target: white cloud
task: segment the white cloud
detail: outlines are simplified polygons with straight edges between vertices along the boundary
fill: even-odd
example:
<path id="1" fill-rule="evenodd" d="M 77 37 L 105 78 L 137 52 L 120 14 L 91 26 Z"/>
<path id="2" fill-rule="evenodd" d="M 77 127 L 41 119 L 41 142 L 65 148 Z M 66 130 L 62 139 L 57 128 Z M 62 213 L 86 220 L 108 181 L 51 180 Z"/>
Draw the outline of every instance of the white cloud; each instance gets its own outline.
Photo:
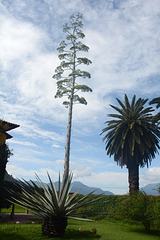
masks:
<path id="1" fill-rule="evenodd" d="M 72 166 L 73 168 L 73 173 L 74 179 L 76 179 L 90 176 L 92 175 L 91 168 L 92 167 L 85 166 L 84 168 L 84 165 L 76 164 L 77 165 L 73 167 L 72 165 L 74 164 L 71 164 L 71 172 L 72 170 Z"/>
<path id="2" fill-rule="evenodd" d="M 31 169 L 33 170 L 27 170 L 23 168 L 19 167 L 18 167 L 15 165 L 9 165 L 7 168 L 8 173 L 12 175 L 14 177 L 20 179 L 31 180 L 29 179 L 36 180 L 35 173 L 39 176 L 41 180 L 46 182 L 48 183 L 49 181 L 47 175 L 47 171 L 51 177 L 54 180 L 52 181 L 57 181 L 58 179 L 58 175 L 57 171 L 51 170 L 53 169 L 45 168 L 41 168 L 38 170 L 34 169 L 36 170 Z"/>
<path id="3" fill-rule="evenodd" d="M 158 19 L 152 17 L 152 14 L 157 14 L 156 7 L 152 7 L 152 13 L 148 17 L 148 2 L 130 4 L 130 1 L 125 1 L 125 8 L 122 1 L 119 5 L 120 8 L 113 11 L 105 1 L 95 8 L 89 4 L 86 4 L 87 9 L 93 10 L 90 12 L 86 11 L 82 4 L 79 6 L 84 14 L 84 19 L 87 19 L 88 27 L 85 26 L 86 42 L 90 48 L 89 54 L 84 54 L 94 62 L 87 70 L 91 70 L 92 75 L 92 79 L 86 83 L 93 88 L 93 93 L 89 94 L 82 94 L 88 101 L 88 106 L 75 106 L 74 111 L 74 121 L 78 124 L 82 123 L 82 118 L 85 122 L 90 121 L 90 124 L 96 124 L 99 116 L 103 113 L 105 108 L 110 100 L 109 94 L 119 91 L 123 93 L 132 89 L 146 91 L 151 88 L 143 88 L 144 84 L 154 85 L 146 82 L 146 78 L 159 72 L 159 56 L 158 54 L 159 44 L 157 40 L 158 33 L 157 29 L 158 25 Z M 6 27 L 2 29 L 3 41 L 3 46 L 1 49 L 9 48 L 9 53 L 14 55 L 7 57 L 11 60 L 21 59 L 21 63 L 17 63 L 13 66 L 17 73 L 15 78 L 11 81 L 5 81 L 7 90 L 8 83 L 12 89 L 12 93 L 6 92 L 7 95 L 13 96 L 16 101 L 13 105 L 6 102 L 4 104 L 13 110 L 12 114 L 18 115 L 25 110 L 28 118 L 32 115 L 41 113 L 42 118 L 54 119 L 56 124 L 65 120 L 66 116 L 66 111 L 61 104 L 62 100 L 54 99 L 54 95 L 56 91 L 56 85 L 55 80 L 51 78 L 58 63 L 57 52 L 47 52 L 45 47 L 50 46 L 51 39 L 44 30 L 29 22 L 19 21 L 13 17 L 6 20 Z M 13 41 L 6 42 L 5 38 L 10 39 L 14 38 L 14 44 L 19 50 L 11 51 Z M 48 1 L 49 6 L 57 7 L 57 3 L 52 3 Z M 97 15 L 94 21 L 92 11 Z M 64 36 L 61 28 L 61 37 L 65 37 Z M 23 3 L 21 8 L 25 10 L 24 5 Z M 73 1 L 69 1 L 71 5 L 73 6 Z M 10 36 L 5 35 L 6 31 Z M 19 69 L 14 67 L 19 65 Z M 141 78 L 141 82 L 136 80 Z M 14 28 L 15 24 L 19 27 Z M 156 91 L 157 87 L 152 90 Z M 34 5 L 30 7 L 34 9 Z M 139 9 L 138 5 L 142 6 Z M 132 15 L 129 14 L 133 11 Z"/>
<path id="4" fill-rule="evenodd" d="M 150 168 L 142 174 L 141 173 L 140 178 L 141 186 L 144 186 L 151 183 L 160 183 L 160 167 L 154 167 Z"/>
<path id="5" fill-rule="evenodd" d="M 12 17 L 12 18 L 4 17 L 6 16 L 1 15 L 1 22 L 4 22 L 1 26 L 1 43 L 0 54 L 1 58 L 4 62 L 5 63 L 9 61 L 16 60 L 21 60 L 34 54 L 35 55 L 39 52 L 39 48 L 41 48 L 44 46 L 44 42 L 48 40 L 47 37 L 46 33 L 39 29 L 31 23 L 23 21 L 19 21 Z M 5 67 L 9 67 L 6 64 Z"/>
<path id="6" fill-rule="evenodd" d="M 128 177 L 127 173 L 121 172 L 107 172 L 94 173 L 89 172 L 89 174 L 87 175 L 83 175 L 83 170 L 82 172 L 82 176 L 79 174 L 75 180 L 77 181 L 81 181 L 82 182 L 88 186 L 100 188 L 104 190 L 105 191 L 110 191 L 116 194 L 124 194 L 128 192 Z M 84 170 L 85 172 L 85 167 Z"/>
<path id="7" fill-rule="evenodd" d="M 38 146 L 34 143 L 25 141 L 19 141 L 11 139 L 10 142 L 12 144 L 22 145 L 27 146 L 33 147 L 37 147 Z"/>
<path id="8" fill-rule="evenodd" d="M 53 144 L 52 147 L 55 148 L 61 148 L 61 146 L 57 144 Z"/>
<path id="9" fill-rule="evenodd" d="M 120 172 L 122 171 L 116 172 L 102 171 L 98 173 L 94 172 L 91 168 L 86 165 L 82 164 L 74 163 L 71 162 L 71 168 L 73 171 L 73 181 L 80 181 L 88 186 L 100 188 L 104 190 L 105 191 L 110 191 L 116 194 L 124 194 L 128 193 L 129 189 L 128 176 L 128 172 Z M 34 179 L 35 177 L 35 172 L 37 173 L 39 177 L 43 179 L 43 181 L 48 182 L 47 176 L 47 172 L 49 172 L 50 176 L 53 178 L 53 182 L 58 180 L 58 175 L 59 171 L 55 170 L 51 170 L 53 169 L 51 167 L 47 168 L 42 168 L 31 170 L 33 169 L 25 169 L 12 164 L 8 164 L 7 167 L 7 171 L 12 175 L 15 177 L 19 178 L 30 179 Z M 154 168 L 151 168 L 147 171 L 140 175 L 140 187 L 142 187 L 148 184 L 153 183 L 160 183 L 160 168 L 152 167 Z M 61 173 L 61 178 L 62 176 L 62 167 L 65 161 L 61 160 L 57 160 L 54 164 L 60 165 Z"/>
<path id="10" fill-rule="evenodd" d="M 55 163 L 59 165 L 63 165 L 64 164 L 64 160 L 56 160 Z"/>

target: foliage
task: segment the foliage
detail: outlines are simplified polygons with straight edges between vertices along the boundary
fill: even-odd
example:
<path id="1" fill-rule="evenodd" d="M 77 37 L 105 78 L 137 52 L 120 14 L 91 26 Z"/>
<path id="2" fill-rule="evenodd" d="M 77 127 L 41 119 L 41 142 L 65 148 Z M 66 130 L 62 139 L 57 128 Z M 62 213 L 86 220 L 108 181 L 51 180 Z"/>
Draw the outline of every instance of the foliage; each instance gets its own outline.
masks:
<path id="1" fill-rule="evenodd" d="M 5 208 L 9 208 L 11 205 L 11 201 L 10 203 L 11 198 L 15 195 L 15 193 L 22 191 L 21 190 L 18 184 L 14 182 L 6 181 L 2 181 L 0 185 L 0 209 Z"/>
<path id="2" fill-rule="evenodd" d="M 90 206 L 86 208 L 87 207 L 80 207 L 82 208 L 78 209 L 78 213 L 83 217 L 90 218 L 97 220 L 103 219 L 107 217 L 108 218 L 120 219 L 118 210 L 119 210 L 120 207 L 123 200 L 127 198 L 128 196 L 109 195 L 105 196 L 103 194 L 103 198 L 96 202 Z M 97 195 L 92 195 L 91 198 L 93 199 L 97 197 Z"/>
<path id="3" fill-rule="evenodd" d="M 92 199 L 88 198 L 93 194 L 91 193 L 85 196 L 78 196 L 76 192 L 70 195 L 72 176 L 71 174 L 69 175 L 66 184 L 60 187 L 60 176 L 59 179 L 58 190 L 57 192 L 55 186 L 50 177 L 48 173 L 48 175 L 50 186 L 45 186 L 37 175 L 36 176 L 37 180 L 41 187 L 38 187 L 32 180 L 31 183 L 24 181 L 19 183 L 22 189 L 22 193 L 12 198 L 12 202 L 22 207 L 27 208 L 32 212 L 42 217 L 44 221 L 42 227 L 42 231 L 43 235 L 50 237 L 61 237 L 64 235 L 65 229 L 67 225 L 67 218 L 72 218 L 76 219 L 75 215 L 77 215 L 76 211 L 78 208 L 92 204 L 100 198 L 100 197 Z"/>
<path id="4" fill-rule="evenodd" d="M 6 165 L 8 161 L 8 158 L 12 155 L 13 155 L 9 148 L 7 144 L 4 144 L 0 146 L 0 182 L 3 181 L 5 173 Z"/>
<path id="5" fill-rule="evenodd" d="M 12 154 L 12 153 L 9 148 L 7 144 L 4 144 L 0 146 L 0 209 L 6 207 L 8 208 L 10 205 L 10 204 L 6 199 L 7 196 L 8 198 L 8 195 L 5 189 L 7 185 L 8 188 L 14 188 L 15 186 L 11 182 L 5 181 L 4 180 L 5 172 L 6 172 L 5 168 L 6 170 L 6 165 L 8 161 L 8 159 Z"/>
<path id="6" fill-rule="evenodd" d="M 152 116 L 151 112 L 154 111 L 151 107 L 144 108 L 144 105 L 147 101 L 147 99 L 143 99 L 139 98 L 136 102 L 135 100 L 136 98 L 135 94 L 130 105 L 127 95 L 125 95 L 125 99 L 124 104 L 118 99 L 117 100 L 121 107 L 121 108 L 116 107 L 110 104 L 110 106 L 120 113 L 118 114 L 109 114 L 110 117 L 116 118 L 116 120 L 112 120 L 106 121 L 107 127 L 103 129 L 102 133 L 109 131 L 104 137 L 103 140 L 106 140 L 106 146 L 107 154 L 111 157 L 114 153 L 114 160 L 121 166 L 125 165 L 129 166 L 129 161 L 134 157 L 139 160 L 139 164 L 142 168 L 146 164 L 148 166 L 155 154 L 159 148 L 158 144 L 160 135 L 160 131 L 155 128 L 152 124 Z M 148 147 L 150 150 L 149 152 Z"/>
<path id="7" fill-rule="evenodd" d="M 108 116 L 114 118 L 105 122 L 108 126 L 103 129 L 101 134 L 105 134 L 102 141 L 105 141 L 106 147 L 107 155 L 111 156 L 114 155 L 114 159 L 122 168 L 125 164 L 129 171 L 130 192 L 139 190 L 139 166 L 143 168 L 146 164 L 148 167 L 160 147 L 159 144 L 160 134 L 160 130 L 152 121 L 152 112 L 155 110 L 151 107 L 144 107 L 144 106 L 148 99 L 144 99 L 140 98 L 136 101 L 136 96 L 134 95 L 130 104 L 127 94 L 124 97 L 124 102 L 122 102 L 117 98 L 116 98 L 121 108 L 111 105 L 110 105 L 113 109 L 117 111 L 118 113 L 109 114 Z"/>
<path id="8" fill-rule="evenodd" d="M 160 97 L 156 97 L 158 98 L 154 98 L 154 99 L 150 101 L 150 104 L 157 104 L 156 108 L 159 108 L 160 106 Z"/>
<path id="9" fill-rule="evenodd" d="M 133 220 L 140 221 L 144 226 L 146 231 L 149 232 L 151 227 L 155 229 L 160 227 L 159 226 L 160 220 L 159 221 L 160 211 L 160 199 L 151 196 L 147 196 L 145 193 L 141 192 L 136 192 L 132 194 L 126 199 L 122 202 L 121 207 L 119 213 L 123 218 L 127 218 Z"/>
<path id="10" fill-rule="evenodd" d="M 120 229 L 126 228 L 129 235 L 127 239 L 131 239 L 129 236 L 134 232 L 138 233 L 141 228 L 141 234 L 134 238 L 132 239 L 141 239 L 140 235 L 144 235 L 144 239 L 151 237 L 151 239 L 154 239 L 154 235 L 151 234 L 155 233 L 160 234 L 160 197 L 152 196 L 144 196 L 148 198 L 148 204 L 149 204 L 148 208 L 152 209 L 152 217 L 150 218 L 151 222 L 151 230 L 149 234 L 145 234 L 143 231 L 144 227 L 141 227 L 142 220 L 139 211 L 134 210 L 134 214 L 138 214 L 139 220 L 133 220 L 128 213 L 128 209 L 125 203 L 129 201 L 130 197 L 129 195 L 120 196 L 115 195 L 111 196 L 105 196 L 97 201 L 95 201 L 92 205 L 87 207 L 83 206 L 78 210 L 77 209 L 77 214 L 82 217 L 95 219 L 99 221 L 88 223 L 82 221 L 78 221 L 74 222 L 74 225 L 76 225 L 75 232 L 75 236 L 73 236 L 73 239 L 76 239 L 76 236 L 80 238 L 80 235 L 77 236 L 76 233 L 81 226 L 82 230 L 81 238 L 84 237 L 85 239 L 85 230 L 96 228 L 97 230 L 97 234 L 101 236 L 102 239 L 107 239 L 108 234 L 113 232 L 109 229 L 113 227 L 111 223 L 113 223 L 117 229 L 116 232 Z M 72 239 L 72 235 L 73 231 L 73 221 L 71 225 L 72 226 L 68 226 L 65 234 L 63 239 Z M 136 198 L 135 199 L 138 204 L 137 206 L 134 202 L 133 206 L 135 205 L 141 209 L 142 204 L 138 202 Z M 111 234 L 111 239 L 122 239 L 117 237 L 114 234 Z M 93 199 L 97 198 L 97 195 L 92 195 L 89 197 Z M 20 208 L 16 208 L 15 212 L 20 212 Z M 122 230 L 123 239 L 125 239 L 125 234 Z M 40 239 L 40 229 L 37 234 Z M 135 228 L 135 231 L 131 230 L 131 227 Z M 97 215 L 97 212 L 102 213 L 101 215 Z M 107 236 L 104 236 L 106 231 Z M 70 231 L 68 233 L 68 229 L 71 229 Z M 143 202 L 144 200 L 142 196 Z M 136 219 L 135 217 L 134 215 L 134 219 Z M 11 208 L 10 211 L 11 213 Z M 143 211 L 144 214 L 144 209 Z"/>
<path id="11" fill-rule="evenodd" d="M 160 197 L 156 196 L 145 196 L 147 195 L 141 192 L 139 192 L 131 195 L 127 195 L 117 196 L 119 195 L 111 196 L 105 196 L 97 202 L 87 208 L 83 207 L 78 210 L 78 213 L 83 217 L 89 218 L 89 217 L 96 220 L 104 219 L 108 219 L 123 220 L 124 222 L 129 221 L 136 221 L 140 222 L 145 226 L 146 230 L 149 230 L 149 228 L 156 230 L 160 230 Z M 97 196 L 92 195 L 92 199 L 93 198 Z M 96 214 L 99 213 L 98 215 Z"/>
<path id="12" fill-rule="evenodd" d="M 14 213 L 25 213 L 26 211 L 27 210 L 17 205 L 15 205 L 14 209 Z M 8 207 L 10 208 L 3 208 L 1 209 L 1 213 L 11 213 L 12 211 L 12 206 Z"/>
<path id="13" fill-rule="evenodd" d="M 156 98 L 153 99 L 153 100 L 148 103 L 150 104 L 157 104 L 156 107 L 156 108 L 160 108 L 160 97 Z M 160 122 L 160 112 L 159 112 L 154 116 L 153 117 L 153 122 L 158 124 L 159 126 Z"/>

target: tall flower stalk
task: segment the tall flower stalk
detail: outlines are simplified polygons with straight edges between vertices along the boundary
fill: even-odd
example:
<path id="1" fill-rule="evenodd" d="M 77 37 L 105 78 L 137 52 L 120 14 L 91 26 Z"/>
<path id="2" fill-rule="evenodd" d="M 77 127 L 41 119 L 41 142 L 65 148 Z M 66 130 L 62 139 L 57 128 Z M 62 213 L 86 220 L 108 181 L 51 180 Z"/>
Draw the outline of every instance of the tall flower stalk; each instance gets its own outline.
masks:
<path id="1" fill-rule="evenodd" d="M 80 40 L 84 38 L 85 36 L 81 29 L 83 28 L 82 18 L 83 18 L 82 14 L 78 13 L 70 16 L 70 21 L 63 26 L 63 30 L 66 35 L 66 40 L 61 42 L 57 49 L 60 54 L 58 56 L 61 61 L 60 65 L 56 68 L 55 73 L 53 76 L 57 81 L 57 90 L 55 98 L 68 97 L 63 103 L 68 109 L 68 122 L 66 142 L 65 152 L 64 171 L 63 179 L 62 184 L 65 184 L 69 174 L 69 162 L 70 156 L 71 134 L 72 122 L 73 108 L 73 104 L 83 104 L 87 105 L 87 101 L 84 97 L 80 97 L 77 93 L 78 91 L 85 92 L 92 92 L 91 88 L 85 85 L 78 84 L 77 80 L 80 78 L 89 78 L 91 77 L 90 73 L 79 69 L 79 65 L 88 65 L 92 63 L 88 58 L 79 56 L 81 52 L 88 52 L 89 47 L 82 43 Z"/>

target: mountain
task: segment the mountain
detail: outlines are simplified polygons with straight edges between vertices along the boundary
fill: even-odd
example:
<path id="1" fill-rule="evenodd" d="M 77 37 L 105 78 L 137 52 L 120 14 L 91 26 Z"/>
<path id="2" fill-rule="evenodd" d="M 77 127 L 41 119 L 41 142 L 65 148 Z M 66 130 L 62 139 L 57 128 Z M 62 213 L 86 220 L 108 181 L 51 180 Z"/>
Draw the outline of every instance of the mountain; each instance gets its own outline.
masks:
<path id="1" fill-rule="evenodd" d="M 112 195 L 115 195 L 112 192 L 108 191 L 103 191 L 102 189 L 93 187 L 90 187 L 78 181 L 74 181 L 76 182 L 73 182 L 71 192 L 79 191 L 79 194 L 86 195 L 89 193 L 93 191 L 95 191 L 94 194 Z M 140 190 L 144 191 L 147 195 L 160 195 L 160 194 L 157 189 L 160 185 L 160 183 L 156 183 L 154 184 L 149 184 L 141 188 Z M 5 180 L 7 180 L 13 182 L 17 182 L 17 180 L 16 179 L 11 176 L 13 175 L 8 174 L 6 170 L 4 181 Z M 34 181 L 34 182 L 37 186 L 41 186 L 40 185 L 38 181 Z M 58 187 L 58 182 L 55 182 L 56 190 Z M 46 186 L 50 184 L 44 183 Z"/>
<path id="2" fill-rule="evenodd" d="M 160 183 L 155 183 L 157 184 L 149 184 L 140 189 L 140 190 L 144 191 L 147 195 L 160 195 L 160 194 L 157 189 L 158 189 L 158 188 L 160 185 Z"/>
<path id="3" fill-rule="evenodd" d="M 114 195 L 112 192 L 108 191 L 103 191 L 102 189 L 93 187 L 88 187 L 90 186 L 85 185 L 82 183 L 78 181 L 74 182 L 73 181 L 73 185 L 71 190 L 74 192 L 79 190 L 79 194 L 87 195 L 89 193 L 93 191 L 95 191 L 94 194 L 98 194 L 109 195 Z"/>
<path id="4" fill-rule="evenodd" d="M 94 191 L 94 194 L 113 195 L 115 195 L 112 192 L 108 191 L 103 191 L 102 189 L 93 187 L 90 187 L 78 181 L 74 181 L 72 185 L 71 192 L 76 192 L 77 190 L 79 194 L 86 195 Z M 16 182 L 18 181 L 6 172 L 5 176 L 5 180 L 11 181 L 12 182 Z M 32 181 L 39 187 L 41 186 L 39 182 L 37 181 Z M 58 188 L 58 182 L 55 182 L 55 186 L 57 190 Z M 43 184 L 47 186 L 47 185 L 51 185 L 50 184 L 44 183 Z M 29 183 L 31 183 L 30 180 Z"/>
<path id="5" fill-rule="evenodd" d="M 102 189 L 93 187 L 90 187 L 78 181 L 74 181 L 76 182 L 73 182 L 72 186 L 71 191 L 72 192 L 78 191 L 79 194 L 86 195 L 94 191 L 95 191 L 94 194 L 112 195 L 115 195 L 111 192 L 109 191 L 103 191 Z M 58 186 L 58 182 L 55 182 L 56 189 Z"/>

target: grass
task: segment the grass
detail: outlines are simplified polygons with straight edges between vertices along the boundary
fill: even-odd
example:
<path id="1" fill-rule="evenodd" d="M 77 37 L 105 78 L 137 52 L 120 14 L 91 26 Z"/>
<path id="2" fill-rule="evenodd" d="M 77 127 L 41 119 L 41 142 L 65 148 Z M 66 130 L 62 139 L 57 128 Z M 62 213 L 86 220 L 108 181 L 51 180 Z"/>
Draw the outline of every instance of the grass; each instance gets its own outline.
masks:
<path id="1" fill-rule="evenodd" d="M 18 213 L 25 213 L 26 211 L 27 210 L 16 205 L 15 206 L 15 211 L 13 212 Z M 1 213 L 11 213 L 12 209 L 12 205 L 11 207 L 7 209 L 8 208 L 1 209 Z"/>
<path id="2" fill-rule="evenodd" d="M 98 221 L 90 222 L 71 220 L 68 221 L 68 225 L 63 239 L 74 240 L 78 239 L 87 240 L 98 240 L 96 239 L 105 240 L 136 240 L 134 239 L 141 240 L 156 240 L 160 239 L 160 232 L 152 231 L 150 233 L 146 233 L 142 225 L 132 222 L 118 221 L 111 219 L 106 219 Z M 8 224 L 4 223 L 0 223 L 0 239 L 3 240 L 45 240 L 49 238 L 42 236 L 41 228 L 41 224 L 37 223 L 35 224 L 30 223 L 24 224 L 16 224 L 10 223 Z M 27 211 L 17 206 L 15 208 L 15 212 L 20 213 Z M 2 209 L 1 213 L 2 212 L 6 212 L 11 213 L 11 208 L 8 209 Z M 95 235 L 92 231 L 92 228 L 96 228 L 97 232 Z M 82 228 L 82 232 L 79 232 L 79 228 Z M 53 238 L 56 240 L 59 238 Z M 33 221 L 36 222 L 36 220 Z"/>
<path id="3" fill-rule="evenodd" d="M 62 239 L 74 240 L 78 239 L 89 240 L 89 239 L 94 240 L 98 239 L 105 240 L 132 240 L 156 240 L 160 239 L 160 232 L 152 232 L 148 234 L 144 232 L 144 228 L 140 225 L 136 225 L 122 222 L 118 221 L 105 219 L 97 222 L 88 222 L 72 220 L 69 220 L 65 235 Z M 49 238 L 42 236 L 41 229 L 41 224 L 10 224 L 0 223 L 0 239 L 3 240 L 44 240 Z M 97 232 L 95 235 L 92 231 L 92 228 L 96 228 Z M 80 227 L 82 228 L 82 232 L 78 232 Z M 55 240 L 58 238 L 54 238 Z"/>

